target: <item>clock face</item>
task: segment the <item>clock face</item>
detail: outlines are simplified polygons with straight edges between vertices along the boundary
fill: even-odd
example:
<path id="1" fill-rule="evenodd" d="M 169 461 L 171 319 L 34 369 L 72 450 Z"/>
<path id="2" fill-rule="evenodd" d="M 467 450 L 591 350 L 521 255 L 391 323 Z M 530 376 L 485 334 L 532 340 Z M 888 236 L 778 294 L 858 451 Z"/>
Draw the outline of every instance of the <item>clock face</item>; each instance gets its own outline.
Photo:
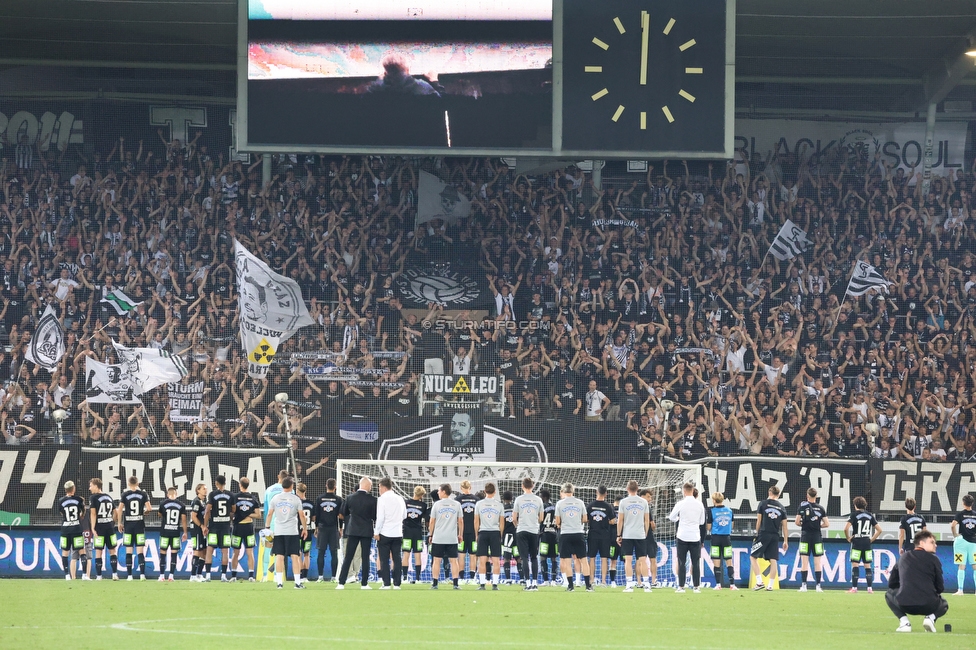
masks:
<path id="1" fill-rule="evenodd" d="M 726 3 L 718 0 L 610 0 L 603 1 L 565 0 L 563 39 L 563 150 L 577 151 L 645 153 L 660 152 L 712 152 L 719 157 L 725 148 L 726 64 Z"/>

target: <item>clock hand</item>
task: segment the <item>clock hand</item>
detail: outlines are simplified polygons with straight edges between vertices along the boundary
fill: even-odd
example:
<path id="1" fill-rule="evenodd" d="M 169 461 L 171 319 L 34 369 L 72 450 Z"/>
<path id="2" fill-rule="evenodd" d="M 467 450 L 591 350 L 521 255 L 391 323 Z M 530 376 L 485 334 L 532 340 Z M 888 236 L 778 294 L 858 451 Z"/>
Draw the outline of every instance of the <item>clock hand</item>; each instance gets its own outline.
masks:
<path id="1" fill-rule="evenodd" d="M 640 85 L 646 85 L 647 81 L 647 68 L 648 50 L 649 28 L 649 13 L 646 11 L 641 11 L 642 38 L 641 51 L 640 76 Z"/>

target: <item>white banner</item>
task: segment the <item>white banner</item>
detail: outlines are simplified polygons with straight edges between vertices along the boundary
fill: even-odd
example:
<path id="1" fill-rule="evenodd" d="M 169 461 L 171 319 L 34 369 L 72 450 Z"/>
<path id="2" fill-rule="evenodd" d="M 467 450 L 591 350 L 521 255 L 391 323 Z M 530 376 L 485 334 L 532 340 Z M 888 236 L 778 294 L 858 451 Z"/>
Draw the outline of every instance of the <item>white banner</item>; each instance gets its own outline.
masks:
<path id="1" fill-rule="evenodd" d="M 416 227 L 434 219 L 441 219 L 447 224 L 453 223 L 470 215 L 471 208 L 470 201 L 458 192 L 455 187 L 444 182 L 432 174 L 420 170 Z"/>
<path id="2" fill-rule="evenodd" d="M 774 151 L 778 143 L 781 151 L 796 153 L 802 151 L 805 144 L 807 156 L 842 147 L 865 146 L 870 162 L 877 151 L 881 151 L 881 162 L 903 168 L 907 174 L 913 166 L 921 173 L 923 165 L 926 121 L 876 124 L 803 120 L 751 119 L 737 119 L 735 124 L 737 158 L 749 159 L 755 151 L 765 161 L 768 152 Z M 938 176 L 963 168 L 968 125 L 964 122 L 937 122 L 935 128 L 932 172 Z"/>
<path id="3" fill-rule="evenodd" d="M 86 357 L 86 402 L 93 403 L 137 404 L 143 403 L 138 397 L 141 393 L 139 385 L 130 374 L 127 366 L 104 364 L 90 357 Z"/>
<path id="4" fill-rule="evenodd" d="M 169 407 L 170 405 L 169 417 L 171 422 L 191 422 L 198 421 L 201 417 L 202 402 L 205 386 L 204 380 L 186 383 L 179 382 L 167 383 Z"/>
<path id="5" fill-rule="evenodd" d="M 25 351 L 25 358 L 51 372 L 57 367 L 65 353 L 65 347 L 64 332 L 60 322 L 52 306 L 48 305 L 45 310 L 29 345 Z"/>
<path id="6" fill-rule="evenodd" d="M 262 378 L 266 376 L 280 343 L 291 337 L 299 328 L 315 324 L 309 314 L 297 282 L 276 273 L 235 240 L 235 253 L 240 312 L 240 332 L 243 346 L 247 356 L 249 377 Z"/>

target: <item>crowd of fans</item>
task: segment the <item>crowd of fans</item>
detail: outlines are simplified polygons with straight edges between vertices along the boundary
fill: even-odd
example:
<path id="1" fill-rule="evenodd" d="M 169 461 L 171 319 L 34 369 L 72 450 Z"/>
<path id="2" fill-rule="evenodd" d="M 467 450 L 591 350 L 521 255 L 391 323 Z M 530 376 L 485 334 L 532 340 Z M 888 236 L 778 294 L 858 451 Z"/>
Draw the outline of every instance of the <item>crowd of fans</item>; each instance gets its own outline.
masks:
<path id="1" fill-rule="evenodd" d="M 976 457 L 976 321 L 976 221 L 969 218 L 976 177 L 971 169 L 932 179 L 926 193 L 920 173 L 893 168 L 865 148 L 835 148 L 821 155 L 781 150 L 732 163 L 655 162 L 644 174 L 605 178 L 601 187 L 575 167 L 527 178 L 497 159 L 275 156 L 272 182 L 262 187 L 260 163 L 249 165 L 209 153 L 198 135 L 190 142 L 115 142 L 109 151 L 45 153 L 20 146 L 2 161 L 0 224 L 1 428 L 8 443 L 280 445 L 286 414 L 293 433 L 327 437 L 342 418 L 382 413 L 418 415 L 417 385 L 426 359 L 442 357 L 446 373 L 503 376 L 506 418 L 566 420 L 614 420 L 629 428 L 648 458 L 743 454 L 955 460 Z M 299 280 L 316 326 L 305 328 L 281 347 L 267 380 L 248 379 L 240 348 L 232 251 L 235 238 L 285 276 Z M 166 386 L 144 395 L 142 407 L 86 403 L 84 358 L 114 361 L 111 339 L 132 346 L 157 347 L 188 356 L 191 382 L 206 382 L 201 414 L 196 422 L 172 422 Z M 481 311 L 403 310 L 394 282 L 405 267 L 426 261 L 456 265 L 485 276 L 493 299 Z M 471 216 L 454 224 L 435 220 L 415 229 L 419 170 L 432 172 L 471 200 Z M 55 306 L 67 334 L 67 354 L 52 375 L 23 359 L 31 334 L 47 304 Z M 290 358 L 292 352 L 329 350 L 338 366 L 364 370 L 366 382 L 321 381 Z M 805 230 L 814 246 L 788 262 L 766 254 L 786 218 Z M 890 291 L 844 296 L 853 264 L 858 258 L 868 261 L 891 282 Z M 140 305 L 121 318 L 103 296 L 117 288 Z M 59 434 L 51 414 L 59 407 L 69 414 Z M 298 403 L 281 408 L 272 397 L 282 390 Z M 454 318 L 456 327 L 425 326 Z"/>

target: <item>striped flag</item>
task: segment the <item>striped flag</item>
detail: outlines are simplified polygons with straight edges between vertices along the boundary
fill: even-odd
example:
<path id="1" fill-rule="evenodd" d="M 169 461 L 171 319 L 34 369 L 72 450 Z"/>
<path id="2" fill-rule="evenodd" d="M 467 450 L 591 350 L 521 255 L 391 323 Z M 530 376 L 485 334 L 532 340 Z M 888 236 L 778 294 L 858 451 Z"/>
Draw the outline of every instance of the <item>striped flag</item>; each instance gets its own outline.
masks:
<path id="1" fill-rule="evenodd" d="M 143 302 L 134 302 L 119 289 L 116 289 L 106 294 L 100 302 L 111 304 L 115 309 L 118 315 L 124 315 L 128 312 L 133 310 Z"/>
<path id="2" fill-rule="evenodd" d="M 806 233 L 790 220 L 787 220 L 780 230 L 770 247 L 769 253 L 779 260 L 784 261 L 795 258 L 812 246 L 812 242 L 807 237 Z"/>
<path id="3" fill-rule="evenodd" d="M 873 289 L 882 289 L 887 292 L 890 282 L 885 279 L 873 266 L 859 259 L 855 264 L 853 273 L 848 285 L 847 291 L 847 295 L 855 296 L 861 296 Z"/>

